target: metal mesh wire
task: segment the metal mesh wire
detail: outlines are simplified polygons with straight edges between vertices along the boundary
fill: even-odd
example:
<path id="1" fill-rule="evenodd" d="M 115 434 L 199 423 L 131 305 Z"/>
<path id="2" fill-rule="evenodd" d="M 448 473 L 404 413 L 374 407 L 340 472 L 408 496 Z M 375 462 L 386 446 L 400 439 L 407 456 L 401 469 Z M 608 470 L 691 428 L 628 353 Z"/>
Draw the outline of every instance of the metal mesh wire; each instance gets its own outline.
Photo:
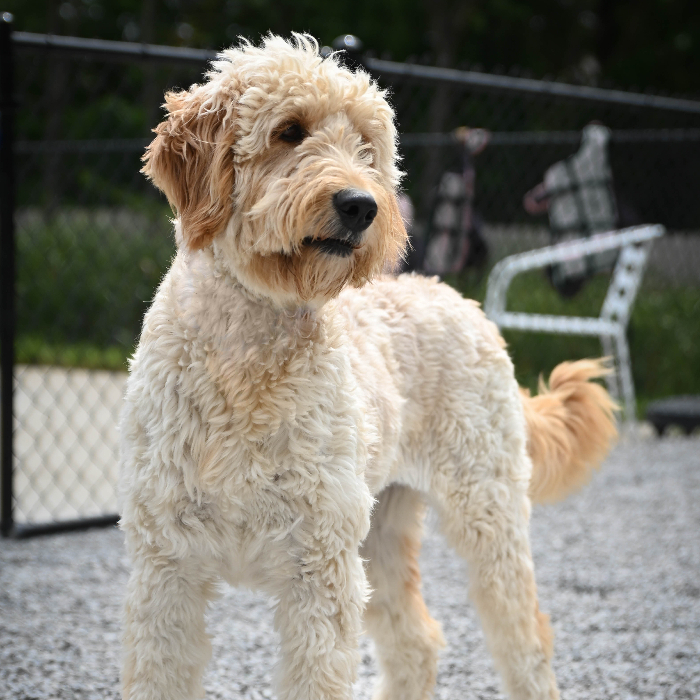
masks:
<path id="1" fill-rule="evenodd" d="M 168 205 L 139 172 L 140 157 L 158 120 L 163 91 L 201 81 L 205 61 L 149 61 L 144 58 L 61 51 L 20 44 L 16 48 L 17 121 L 17 307 L 15 429 L 15 522 L 35 524 L 116 512 L 117 429 L 127 358 L 133 348 L 145 309 L 174 252 Z M 595 118 L 613 129 L 610 156 L 616 193 L 624 226 L 644 222 L 664 223 L 670 234 L 654 251 L 650 267 L 664 283 L 700 285 L 700 197 L 696 196 L 700 155 L 700 114 L 517 92 L 492 87 L 483 89 L 398 75 L 382 69 L 375 74 L 389 88 L 402 135 L 406 188 L 416 207 L 415 237 L 425 236 L 439 175 L 458 161 L 461 153 L 450 132 L 461 124 L 492 130 L 491 142 L 478 157 L 475 201 L 489 249 L 488 266 L 507 254 L 548 244 L 551 238 L 546 219 L 532 219 L 522 209 L 522 194 L 539 182 L 548 166 L 576 151 L 582 127 Z"/>

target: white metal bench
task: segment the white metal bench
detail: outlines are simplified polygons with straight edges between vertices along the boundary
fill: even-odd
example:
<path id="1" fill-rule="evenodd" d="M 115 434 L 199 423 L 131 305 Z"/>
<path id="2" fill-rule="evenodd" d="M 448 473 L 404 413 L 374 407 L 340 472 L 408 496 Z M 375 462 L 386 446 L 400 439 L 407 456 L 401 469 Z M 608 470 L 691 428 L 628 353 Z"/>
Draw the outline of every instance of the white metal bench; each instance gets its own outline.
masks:
<path id="1" fill-rule="evenodd" d="M 575 240 L 507 257 L 497 263 L 489 275 L 484 311 L 488 317 L 503 329 L 595 336 L 600 337 L 604 354 L 614 358 L 614 371 L 608 378 L 609 390 L 615 399 L 624 403 L 624 416 L 627 421 L 635 420 L 636 404 L 626 332 L 632 306 L 638 292 L 653 240 L 665 234 L 665 228 L 660 225 L 645 225 L 596 235 L 589 238 Z M 599 317 L 563 316 L 512 312 L 506 311 L 507 291 L 514 277 L 522 272 L 614 249 L 621 249 Z"/>

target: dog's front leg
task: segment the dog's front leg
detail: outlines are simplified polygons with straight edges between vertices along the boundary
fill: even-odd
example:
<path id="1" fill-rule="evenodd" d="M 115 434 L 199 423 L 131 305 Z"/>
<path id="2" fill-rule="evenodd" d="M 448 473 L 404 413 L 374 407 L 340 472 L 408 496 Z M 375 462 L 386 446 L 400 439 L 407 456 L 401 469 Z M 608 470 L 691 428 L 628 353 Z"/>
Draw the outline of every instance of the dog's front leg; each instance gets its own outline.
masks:
<path id="1" fill-rule="evenodd" d="M 132 550 L 133 568 L 129 584 L 125 608 L 123 676 L 123 700 L 192 700 L 203 696 L 201 678 L 212 651 L 205 629 L 204 617 L 207 604 L 215 595 L 215 575 L 200 560 L 171 558 L 163 555 L 156 549 L 143 544 Z"/>
<path id="2" fill-rule="evenodd" d="M 309 552 L 309 560 L 301 563 L 297 576 L 285 582 L 284 590 L 278 599 L 275 622 L 281 636 L 281 658 L 277 676 L 277 693 L 280 700 L 349 700 L 359 661 L 358 644 L 366 595 L 366 580 L 357 550 L 341 552 L 329 559 L 321 551 Z"/>
<path id="3" fill-rule="evenodd" d="M 350 700 L 359 660 L 358 643 L 368 591 L 364 568 L 358 552 L 360 544 L 368 532 L 372 499 L 363 478 L 353 470 L 333 465 L 322 468 L 312 493 L 299 494 L 299 474 L 290 470 L 276 483 L 283 493 L 279 508 L 272 509 L 267 500 L 266 511 L 287 512 L 287 524 L 280 533 L 279 519 L 272 523 L 261 544 L 265 555 L 263 588 L 276 599 L 275 625 L 281 637 L 281 656 L 276 675 L 276 688 L 278 700 Z"/>

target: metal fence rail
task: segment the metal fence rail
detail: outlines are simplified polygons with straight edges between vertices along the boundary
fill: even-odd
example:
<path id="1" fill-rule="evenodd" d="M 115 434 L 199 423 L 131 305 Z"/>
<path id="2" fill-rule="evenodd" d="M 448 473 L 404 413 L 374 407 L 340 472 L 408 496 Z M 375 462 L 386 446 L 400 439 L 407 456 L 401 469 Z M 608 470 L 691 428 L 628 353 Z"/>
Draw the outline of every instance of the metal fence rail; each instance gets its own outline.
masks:
<path id="1" fill-rule="evenodd" d="M 2 534 L 28 534 L 116 520 L 117 425 L 127 356 L 131 352 L 150 298 L 174 251 L 166 201 L 139 174 L 141 154 L 159 117 L 164 91 L 199 81 L 214 52 L 200 50 L 11 32 L 9 22 L 0 22 L 0 54 L 2 283 Z M 400 128 L 406 188 L 415 206 L 414 238 L 427 238 L 438 178 L 458 162 L 461 153 L 452 131 L 460 125 L 489 128 L 492 140 L 477 161 L 476 202 L 489 248 L 489 266 L 507 254 L 551 242 L 546 220 L 531 220 L 521 207 L 521 196 L 541 179 L 546 167 L 576 151 L 584 124 L 598 119 L 612 129 L 611 161 L 618 197 L 631 223 L 663 223 L 671 233 L 655 253 L 652 267 L 664 284 L 691 284 L 700 289 L 700 200 L 696 193 L 700 160 L 700 102 L 689 100 L 368 59 L 365 65 L 389 91 Z"/>

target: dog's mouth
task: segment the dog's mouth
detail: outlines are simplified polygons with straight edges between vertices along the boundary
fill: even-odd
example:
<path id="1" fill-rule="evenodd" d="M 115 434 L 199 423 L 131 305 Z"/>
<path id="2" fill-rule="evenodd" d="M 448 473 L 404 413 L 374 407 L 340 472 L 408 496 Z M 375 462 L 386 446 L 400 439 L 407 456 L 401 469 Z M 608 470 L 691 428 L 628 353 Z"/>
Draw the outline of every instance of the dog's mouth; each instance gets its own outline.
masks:
<path id="1" fill-rule="evenodd" d="M 323 239 L 319 239 L 311 237 L 306 237 L 303 241 L 304 246 L 315 248 L 325 253 L 339 257 L 349 257 L 359 246 L 359 237 L 352 236 L 348 237 L 331 237 Z"/>

